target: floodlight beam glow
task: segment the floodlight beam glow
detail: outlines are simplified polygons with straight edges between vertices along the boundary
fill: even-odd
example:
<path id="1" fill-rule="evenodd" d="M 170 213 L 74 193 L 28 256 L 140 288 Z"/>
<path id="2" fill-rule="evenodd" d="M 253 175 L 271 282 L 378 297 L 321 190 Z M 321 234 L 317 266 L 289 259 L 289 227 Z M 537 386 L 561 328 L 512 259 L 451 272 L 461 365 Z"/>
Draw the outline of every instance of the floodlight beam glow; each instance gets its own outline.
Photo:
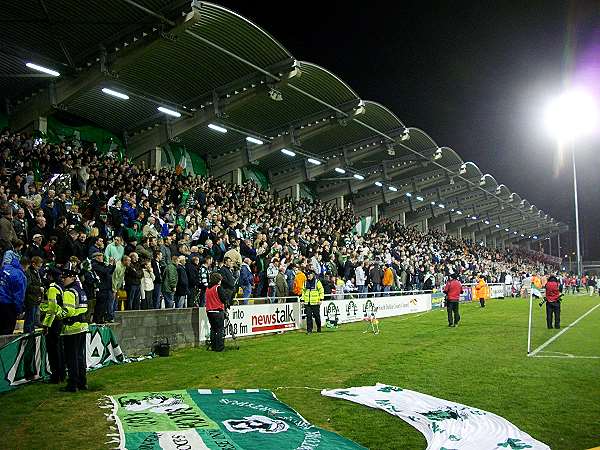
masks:
<path id="1" fill-rule="evenodd" d="M 567 138 L 573 136 L 577 136 L 590 134 L 597 130 L 600 126 L 600 115 L 596 101 L 592 94 L 581 88 L 574 88 L 563 93 L 549 102 L 546 109 L 544 117 L 545 124 L 548 131 L 555 135 L 559 134 L 559 138 Z"/>

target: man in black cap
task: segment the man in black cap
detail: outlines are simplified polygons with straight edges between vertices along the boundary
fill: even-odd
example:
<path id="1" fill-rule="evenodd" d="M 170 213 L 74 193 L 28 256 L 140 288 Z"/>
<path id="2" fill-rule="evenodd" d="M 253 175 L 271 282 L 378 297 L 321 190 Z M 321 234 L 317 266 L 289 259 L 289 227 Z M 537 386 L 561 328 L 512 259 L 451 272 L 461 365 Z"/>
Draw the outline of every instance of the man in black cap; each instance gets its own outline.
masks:
<path id="1" fill-rule="evenodd" d="M 463 291 L 462 285 L 458 278 L 458 272 L 453 272 L 450 279 L 442 291 L 446 294 L 446 303 L 449 327 L 456 327 L 460 321 L 459 306 L 460 296 Z"/>

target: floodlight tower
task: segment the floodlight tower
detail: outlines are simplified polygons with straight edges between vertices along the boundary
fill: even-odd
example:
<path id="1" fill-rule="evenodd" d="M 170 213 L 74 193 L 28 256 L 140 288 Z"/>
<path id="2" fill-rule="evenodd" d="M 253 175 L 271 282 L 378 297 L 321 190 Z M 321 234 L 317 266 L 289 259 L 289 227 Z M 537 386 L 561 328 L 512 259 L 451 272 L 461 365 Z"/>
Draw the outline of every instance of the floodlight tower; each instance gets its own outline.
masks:
<path id="1" fill-rule="evenodd" d="M 569 144 L 572 156 L 573 176 L 573 187 L 576 233 L 577 272 L 580 277 L 582 274 L 582 264 L 580 244 L 580 232 L 577 189 L 577 180 L 575 150 L 573 143 L 573 138 L 588 135 L 597 129 L 599 117 L 597 106 L 592 95 L 579 87 L 566 91 L 549 103 L 545 116 L 546 125 L 553 135 L 558 135 L 558 144 Z"/>

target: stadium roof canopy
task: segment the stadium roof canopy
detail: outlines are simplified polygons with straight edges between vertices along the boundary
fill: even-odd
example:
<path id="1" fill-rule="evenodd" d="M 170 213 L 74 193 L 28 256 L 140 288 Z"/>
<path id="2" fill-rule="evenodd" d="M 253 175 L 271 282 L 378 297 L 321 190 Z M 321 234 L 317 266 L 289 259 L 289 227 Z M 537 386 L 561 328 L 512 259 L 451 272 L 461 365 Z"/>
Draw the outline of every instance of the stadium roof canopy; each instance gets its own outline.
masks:
<path id="1" fill-rule="evenodd" d="M 424 218 L 479 233 L 488 232 L 516 241 L 555 234 L 568 229 L 538 209 L 449 148 L 440 146 L 423 130 L 409 127 L 384 105 L 361 98 L 346 82 L 320 65 L 298 60 L 267 32 L 241 15 L 217 5 L 200 1 L 144 0 L 125 0 L 105 2 L 82 2 L 74 0 L 24 0 L 6 5 L 0 36 L 0 91 L 7 100 L 12 125 L 17 129 L 60 109 L 123 136 L 132 155 L 140 155 L 174 140 L 207 158 L 212 175 L 221 176 L 252 163 L 268 172 L 274 190 L 281 192 L 301 182 L 309 182 L 324 201 L 344 196 L 353 201 L 358 212 L 379 204 L 387 215 L 405 213 L 407 222 L 416 222 Z M 24 66 L 29 61 L 60 72 L 60 77 L 48 76 Z M 103 87 L 128 95 L 127 100 L 104 94 Z M 177 118 L 156 110 L 159 106 L 176 112 Z"/>

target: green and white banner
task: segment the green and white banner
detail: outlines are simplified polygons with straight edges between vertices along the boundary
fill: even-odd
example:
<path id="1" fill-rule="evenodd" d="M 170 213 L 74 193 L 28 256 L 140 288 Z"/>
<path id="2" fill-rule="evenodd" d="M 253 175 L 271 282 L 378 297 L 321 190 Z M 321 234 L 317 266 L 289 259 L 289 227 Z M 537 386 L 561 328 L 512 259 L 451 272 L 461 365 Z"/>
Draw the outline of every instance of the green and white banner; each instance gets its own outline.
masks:
<path id="1" fill-rule="evenodd" d="M 32 381 L 47 379 L 51 373 L 47 355 L 45 337 L 40 331 L 35 333 L 26 334 L 19 337 L 0 348 L 0 368 L 2 377 L 0 381 L 0 393 Z M 114 364 L 126 362 L 125 358 L 115 336 L 110 328 L 91 325 L 87 333 L 86 350 L 86 359 L 88 370 L 92 370 Z"/>
<path id="2" fill-rule="evenodd" d="M 360 236 L 367 234 L 371 226 L 372 222 L 372 218 L 371 216 L 367 216 L 365 217 L 361 217 L 359 222 L 354 227 L 353 231 Z"/>
<path id="3" fill-rule="evenodd" d="M 332 432 L 315 427 L 291 408 L 278 400 L 271 391 L 257 389 L 229 390 L 191 389 L 185 390 L 133 393 L 107 397 L 110 401 L 100 407 L 113 409 L 109 419 L 116 423 L 118 431 L 114 441 L 120 449 L 134 450 L 139 449 L 191 450 L 246 449 L 277 450 L 287 449 L 310 450 L 330 450 L 359 449 L 365 448 Z"/>
<path id="4" fill-rule="evenodd" d="M 380 409 L 400 418 L 421 432 L 426 437 L 428 450 L 518 450 L 522 449 L 551 450 L 548 446 L 536 440 L 505 419 L 489 412 L 398 387 L 378 383 L 374 386 L 354 387 L 346 389 L 323 390 L 321 395 L 348 400 L 373 408 Z"/>

